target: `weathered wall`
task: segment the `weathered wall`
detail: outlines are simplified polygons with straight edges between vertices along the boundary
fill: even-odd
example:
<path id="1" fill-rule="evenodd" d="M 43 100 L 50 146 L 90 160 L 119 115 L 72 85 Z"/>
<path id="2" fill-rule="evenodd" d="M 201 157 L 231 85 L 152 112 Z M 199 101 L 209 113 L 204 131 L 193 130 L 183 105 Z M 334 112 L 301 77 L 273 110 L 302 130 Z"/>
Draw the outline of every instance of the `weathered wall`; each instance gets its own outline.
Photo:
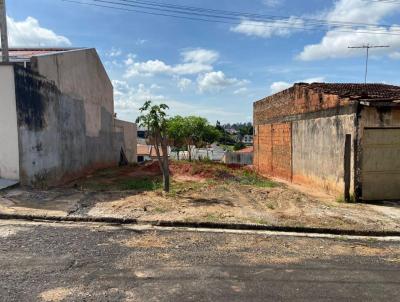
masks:
<path id="1" fill-rule="evenodd" d="M 15 95 L 14 72 L 12 65 L 0 65 L 0 119 L 1 123 L 0 132 L 0 140 L 1 144 L 0 151 L 0 178 L 4 178 L 14 180 L 19 180 L 19 167 L 18 144 L 17 119 L 15 100 Z"/>
<path id="2" fill-rule="evenodd" d="M 116 131 L 115 139 L 116 139 L 115 143 L 117 150 L 120 150 L 122 146 L 128 161 L 131 163 L 137 163 L 137 125 L 133 123 L 115 119 L 114 121 L 115 125 L 115 133 Z"/>
<path id="3" fill-rule="evenodd" d="M 355 114 L 337 116 L 295 121 L 292 125 L 293 153 L 293 182 L 319 186 L 329 192 L 339 195 L 344 193 L 344 155 L 346 134 L 350 134 L 353 141 L 355 136 Z M 351 151 L 351 171 L 353 171 L 354 157 L 354 149 L 352 146 Z M 354 189 L 352 184 L 349 191 L 352 193 Z M 355 173 L 351 173 L 352 180 Z"/>
<path id="4" fill-rule="evenodd" d="M 300 115 L 305 113 L 316 112 L 329 109 L 334 109 L 340 106 L 346 106 L 351 103 L 349 99 L 345 98 L 340 98 L 336 95 L 324 94 L 315 92 L 312 90 L 301 84 L 297 84 L 292 87 L 279 93 L 273 95 L 254 103 L 253 108 L 254 115 L 253 117 L 255 125 L 260 124 L 264 124 L 277 123 L 282 117 L 286 117 Z"/>
<path id="5" fill-rule="evenodd" d="M 102 124 L 102 111 L 106 111 L 112 115 L 114 113 L 113 90 L 112 85 L 95 49 L 79 49 L 81 50 L 70 51 L 34 57 L 32 58 L 31 63 L 32 69 L 48 79 L 54 82 L 62 94 L 68 95 L 72 98 L 80 100 L 84 100 L 84 107 L 86 128 L 85 131 L 86 136 L 94 137 L 98 137 L 104 128 Z M 109 131 L 112 132 L 112 126 Z"/>
<path id="6" fill-rule="evenodd" d="M 119 154 L 114 145 L 114 136 L 113 115 L 105 107 L 100 107 L 100 122 L 97 136 L 88 135 L 87 127 L 91 127 L 90 123 L 86 120 L 88 107 L 84 107 L 86 100 L 76 95 L 75 96 L 62 93 L 54 83 L 39 75 L 15 65 L 15 78 L 19 141 L 20 169 L 21 182 L 28 185 L 55 184 L 80 175 L 86 170 L 118 164 Z"/>
<path id="7" fill-rule="evenodd" d="M 255 153 L 254 164 L 261 173 L 281 178 L 298 183 L 318 186 L 338 195 L 344 194 L 344 153 L 346 134 L 351 134 L 353 141 L 356 136 L 356 105 L 347 98 L 341 98 L 336 95 L 320 93 L 314 91 L 301 84 L 296 84 L 294 87 L 254 103 L 254 122 L 255 130 L 254 145 Z M 354 179 L 354 144 L 352 145 L 350 178 Z M 352 181 L 350 190 L 354 191 L 354 182 Z"/>

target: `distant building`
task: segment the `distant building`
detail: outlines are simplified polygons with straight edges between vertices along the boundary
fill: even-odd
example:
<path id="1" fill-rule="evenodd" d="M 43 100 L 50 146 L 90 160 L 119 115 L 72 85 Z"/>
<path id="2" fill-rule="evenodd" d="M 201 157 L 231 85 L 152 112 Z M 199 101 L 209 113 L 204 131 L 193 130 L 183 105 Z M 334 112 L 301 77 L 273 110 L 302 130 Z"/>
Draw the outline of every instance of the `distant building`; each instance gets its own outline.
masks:
<path id="1" fill-rule="evenodd" d="M 2 144 L 0 151 L 0 178 L 12 180 L 25 185 L 53 185 L 75 178 L 86 172 L 97 168 L 114 166 L 122 162 L 136 162 L 136 125 L 115 119 L 114 110 L 113 87 L 95 49 L 57 49 L 53 48 L 35 49 L 10 49 L 11 63 L 0 63 L 0 99 L 1 103 L 0 118 L 2 125 L 0 129 L 0 140 Z"/>
<path id="2" fill-rule="evenodd" d="M 239 133 L 236 129 L 232 128 L 229 128 L 225 129 L 226 132 L 232 135 L 235 135 Z"/>
<path id="3" fill-rule="evenodd" d="M 252 145 L 253 143 L 253 135 L 244 135 L 242 139 L 242 143 L 246 144 L 247 145 Z"/>
<path id="4" fill-rule="evenodd" d="M 151 145 L 139 144 L 137 146 L 137 162 L 139 162 L 139 163 L 147 161 L 156 160 L 158 159 L 157 155 L 157 151 L 155 147 Z M 160 146 L 159 151 L 160 156 L 163 156 L 163 152 Z M 168 156 L 170 152 L 170 147 L 168 147 Z"/>
<path id="5" fill-rule="evenodd" d="M 331 192 L 338 196 L 347 196 L 353 193 L 357 200 L 400 200 L 400 87 L 380 84 L 338 84 L 316 83 L 311 84 L 299 83 L 286 90 L 268 97 L 254 103 L 254 125 L 255 129 L 254 146 L 255 151 L 254 166 L 261 173 L 278 177 L 297 183 L 311 185 Z"/>

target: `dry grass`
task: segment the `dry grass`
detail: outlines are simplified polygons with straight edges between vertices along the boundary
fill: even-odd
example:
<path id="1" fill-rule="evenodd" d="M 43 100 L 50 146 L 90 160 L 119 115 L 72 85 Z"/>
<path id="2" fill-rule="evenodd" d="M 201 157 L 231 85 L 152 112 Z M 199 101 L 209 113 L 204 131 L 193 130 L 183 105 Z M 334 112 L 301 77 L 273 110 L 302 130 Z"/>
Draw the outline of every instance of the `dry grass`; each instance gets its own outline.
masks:
<path id="1" fill-rule="evenodd" d="M 51 289 L 41 293 L 40 296 L 41 299 L 46 302 L 58 302 L 62 301 L 68 297 L 70 295 L 74 293 L 74 290 L 69 288 L 66 288 L 61 287 L 57 288 Z"/>

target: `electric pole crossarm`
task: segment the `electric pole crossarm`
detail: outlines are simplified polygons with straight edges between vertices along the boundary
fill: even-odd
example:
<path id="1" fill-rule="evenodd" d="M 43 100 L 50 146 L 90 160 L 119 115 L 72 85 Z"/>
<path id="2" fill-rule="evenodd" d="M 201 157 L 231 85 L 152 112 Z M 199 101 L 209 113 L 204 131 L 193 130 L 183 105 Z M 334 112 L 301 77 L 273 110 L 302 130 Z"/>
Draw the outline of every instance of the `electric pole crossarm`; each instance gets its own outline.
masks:
<path id="1" fill-rule="evenodd" d="M 376 45 L 372 46 L 368 44 L 367 45 L 359 46 L 350 46 L 347 48 L 352 49 L 366 49 L 366 59 L 365 76 L 365 80 L 364 82 L 366 85 L 367 81 L 368 70 L 369 54 L 369 49 L 374 48 L 387 48 L 391 46 L 381 45 Z"/>

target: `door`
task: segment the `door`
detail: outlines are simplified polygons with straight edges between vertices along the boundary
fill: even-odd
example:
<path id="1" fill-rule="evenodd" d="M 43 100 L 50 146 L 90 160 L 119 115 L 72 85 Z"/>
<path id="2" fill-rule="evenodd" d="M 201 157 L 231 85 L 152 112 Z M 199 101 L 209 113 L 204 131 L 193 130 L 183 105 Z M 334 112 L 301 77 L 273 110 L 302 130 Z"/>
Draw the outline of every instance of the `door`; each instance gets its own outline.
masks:
<path id="1" fill-rule="evenodd" d="M 362 140 L 362 163 L 361 167 L 362 171 L 361 177 L 362 185 L 362 200 L 400 200 L 400 128 L 366 128 Z"/>

